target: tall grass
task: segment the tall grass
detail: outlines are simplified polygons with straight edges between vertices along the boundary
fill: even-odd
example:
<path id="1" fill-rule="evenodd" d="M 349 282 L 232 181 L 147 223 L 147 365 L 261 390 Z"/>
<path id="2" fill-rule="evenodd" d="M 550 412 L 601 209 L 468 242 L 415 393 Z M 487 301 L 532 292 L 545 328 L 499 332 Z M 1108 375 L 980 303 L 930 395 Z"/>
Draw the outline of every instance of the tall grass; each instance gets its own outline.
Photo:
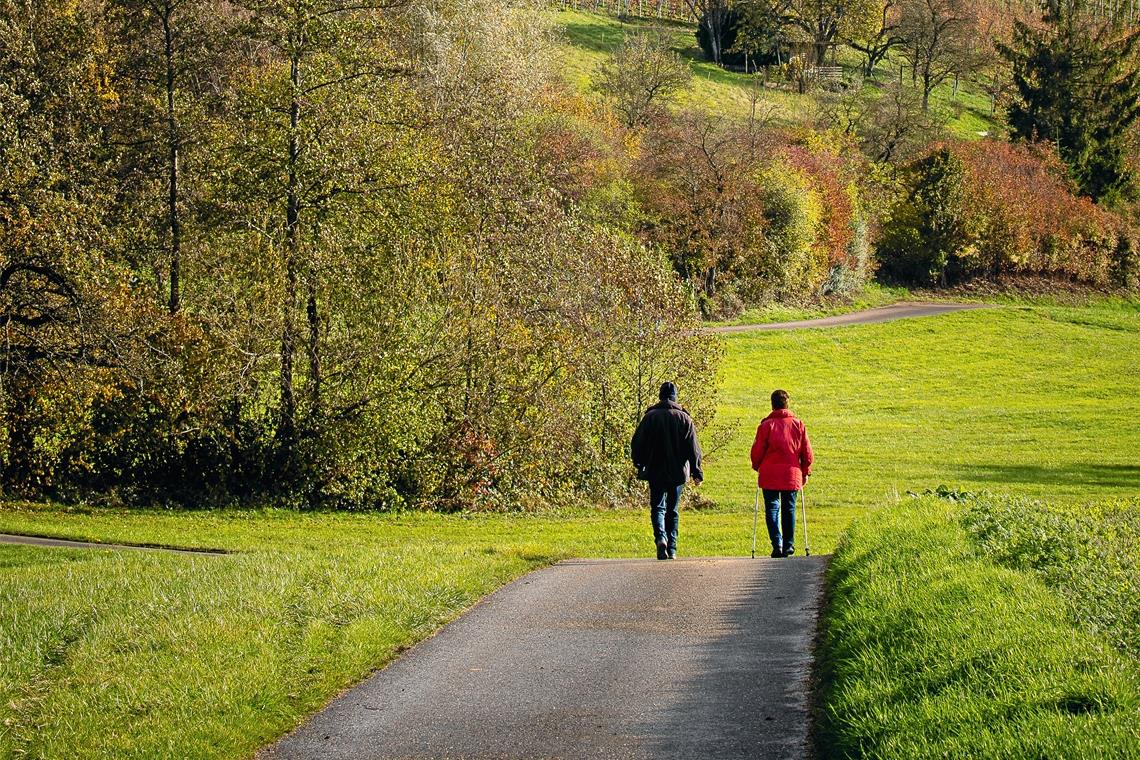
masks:
<path id="1" fill-rule="evenodd" d="M 1081 508 L 1069 504 L 1052 506 L 1024 499 L 981 498 L 973 500 L 963 519 L 972 540 L 982 553 L 1004 566 L 1031 573 L 1064 598 L 1071 618 L 1085 630 L 1110 642 L 1122 652 L 1140 659 L 1140 499 L 1117 499 Z"/>
<path id="2" fill-rule="evenodd" d="M 934 497 L 884 507 L 856 521 L 836 552 L 829 570 L 830 595 L 818 658 L 821 711 L 819 739 L 823 756 L 849 758 L 1135 758 L 1140 749 L 1140 675 L 1136 663 L 1099 638 L 1075 626 L 1062 600 L 1030 573 L 999 566 L 980 553 L 959 518 L 962 507 Z"/>

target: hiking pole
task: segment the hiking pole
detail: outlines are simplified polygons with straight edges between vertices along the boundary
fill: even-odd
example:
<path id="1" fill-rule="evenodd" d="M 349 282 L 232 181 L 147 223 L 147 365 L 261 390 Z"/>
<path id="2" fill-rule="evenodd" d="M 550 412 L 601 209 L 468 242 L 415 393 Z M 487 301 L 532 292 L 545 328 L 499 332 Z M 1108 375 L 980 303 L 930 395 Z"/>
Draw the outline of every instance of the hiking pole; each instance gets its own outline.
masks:
<path id="1" fill-rule="evenodd" d="M 758 515 L 759 505 L 759 499 L 760 489 L 757 485 L 754 508 L 754 518 L 752 536 L 751 553 L 752 559 L 755 559 L 755 553 L 757 534 Z"/>
<path id="2" fill-rule="evenodd" d="M 805 495 L 806 489 L 806 479 L 804 483 L 801 487 L 800 493 L 801 501 L 801 510 L 803 517 L 804 545 L 805 545 L 805 556 L 811 556 L 810 549 L 810 544 L 808 538 L 808 526 L 806 510 L 806 499 Z"/>

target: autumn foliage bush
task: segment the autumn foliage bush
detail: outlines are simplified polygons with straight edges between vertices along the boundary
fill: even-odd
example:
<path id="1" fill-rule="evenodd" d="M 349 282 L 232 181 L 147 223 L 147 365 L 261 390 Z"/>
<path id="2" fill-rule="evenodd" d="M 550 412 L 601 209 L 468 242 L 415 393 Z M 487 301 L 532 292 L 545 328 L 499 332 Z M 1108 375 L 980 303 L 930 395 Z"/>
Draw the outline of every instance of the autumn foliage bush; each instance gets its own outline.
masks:
<path id="1" fill-rule="evenodd" d="M 705 316 L 731 316 L 730 307 L 779 300 L 800 300 L 859 287 L 870 272 L 866 242 L 866 228 L 859 202 L 853 161 L 838 148 L 816 138 L 753 125 L 732 125 L 696 114 L 683 114 L 670 124 L 646 135 L 646 144 L 635 174 L 644 215 L 638 230 L 643 239 L 666 250 L 678 272 L 697 293 Z"/>
<path id="2" fill-rule="evenodd" d="M 902 193 L 883 225 L 878 250 L 883 272 L 896 280 L 940 285 L 975 277 L 998 279 L 1005 275 L 1028 274 L 1054 276 L 1101 286 L 1116 284 L 1126 277 L 1132 234 L 1124 221 L 1075 193 L 1057 156 L 1043 146 L 1022 146 L 994 140 L 940 144 L 905 168 Z"/>

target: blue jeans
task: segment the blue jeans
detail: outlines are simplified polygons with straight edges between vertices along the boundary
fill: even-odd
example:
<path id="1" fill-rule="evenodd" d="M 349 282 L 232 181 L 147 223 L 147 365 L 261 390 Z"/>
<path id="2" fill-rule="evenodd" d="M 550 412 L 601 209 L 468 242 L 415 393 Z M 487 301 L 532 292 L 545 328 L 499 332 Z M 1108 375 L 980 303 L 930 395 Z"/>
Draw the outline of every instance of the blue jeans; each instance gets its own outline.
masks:
<path id="1" fill-rule="evenodd" d="M 650 485 L 650 505 L 655 544 L 664 540 L 668 547 L 668 551 L 675 552 L 677 543 L 679 518 L 678 505 L 684 486 L 671 486 L 662 488 Z"/>
<path id="2" fill-rule="evenodd" d="M 773 549 L 779 551 L 788 551 L 794 548 L 794 543 L 797 491 L 782 491 L 763 489 L 766 524 Z"/>

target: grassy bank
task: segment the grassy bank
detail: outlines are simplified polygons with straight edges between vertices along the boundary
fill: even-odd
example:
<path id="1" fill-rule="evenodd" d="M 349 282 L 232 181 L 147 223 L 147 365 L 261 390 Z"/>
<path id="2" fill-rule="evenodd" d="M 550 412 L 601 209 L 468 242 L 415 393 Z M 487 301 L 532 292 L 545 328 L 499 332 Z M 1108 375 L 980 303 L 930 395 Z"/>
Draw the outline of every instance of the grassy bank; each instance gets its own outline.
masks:
<path id="1" fill-rule="evenodd" d="M 1140 672 L 1135 661 L 1073 622 L 1062 600 L 1030 573 L 999 566 L 979 550 L 960 521 L 962 506 L 930 498 L 887 506 L 857 521 L 835 554 L 829 571 L 830 601 L 825 616 L 817 670 L 822 685 L 820 740 L 824 756 L 859 758 L 1001 757 L 1134 758 L 1140 742 Z"/>

